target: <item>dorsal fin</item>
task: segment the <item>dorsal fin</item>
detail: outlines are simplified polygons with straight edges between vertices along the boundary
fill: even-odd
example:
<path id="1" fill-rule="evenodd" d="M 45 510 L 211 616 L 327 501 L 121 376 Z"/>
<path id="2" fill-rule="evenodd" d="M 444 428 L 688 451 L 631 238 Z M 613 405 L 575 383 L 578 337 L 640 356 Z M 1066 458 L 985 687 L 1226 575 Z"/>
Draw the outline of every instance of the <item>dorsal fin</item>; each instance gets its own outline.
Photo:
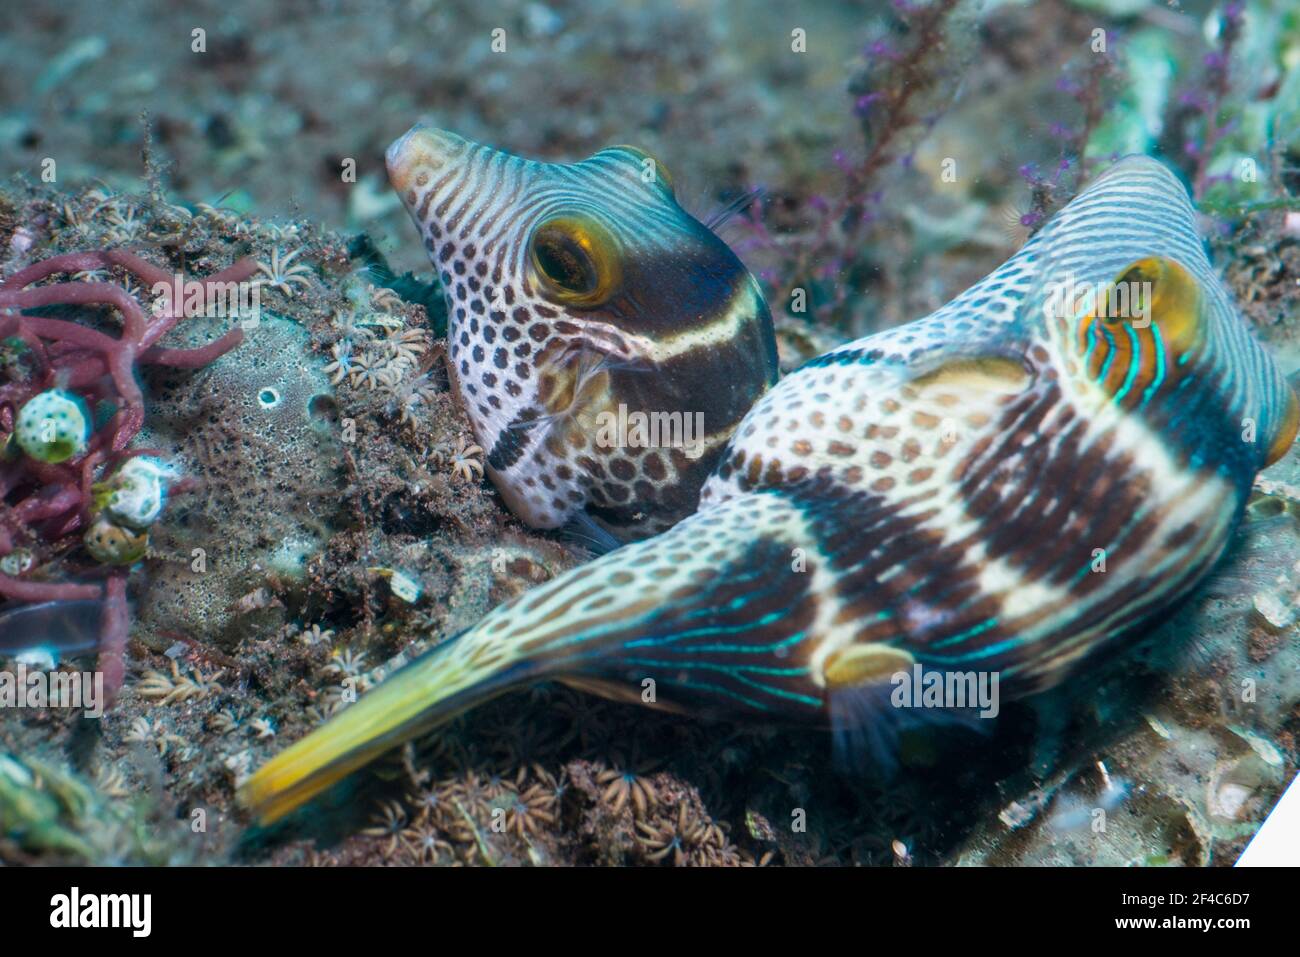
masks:
<path id="1" fill-rule="evenodd" d="M 1023 363 L 1002 355 L 978 355 L 974 356 L 961 356 L 949 359 L 915 377 L 912 385 L 922 389 L 933 387 L 947 387 L 962 391 L 975 391 L 1002 394 L 1012 394 L 1022 391 L 1029 383 L 1031 376 Z"/>

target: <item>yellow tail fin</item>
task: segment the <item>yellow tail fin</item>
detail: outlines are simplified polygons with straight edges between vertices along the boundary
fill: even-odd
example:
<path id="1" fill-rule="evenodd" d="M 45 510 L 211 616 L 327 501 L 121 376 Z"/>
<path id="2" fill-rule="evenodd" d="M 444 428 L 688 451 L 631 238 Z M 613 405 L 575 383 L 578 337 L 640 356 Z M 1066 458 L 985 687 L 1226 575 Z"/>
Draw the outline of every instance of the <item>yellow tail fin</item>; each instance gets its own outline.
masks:
<path id="1" fill-rule="evenodd" d="M 463 711 L 501 693 L 517 682 L 496 672 L 460 667 L 462 657 L 446 654 L 453 641 L 413 661 L 365 696 L 268 762 L 239 788 L 238 799 L 263 824 L 273 823 L 392 748 L 450 720 Z"/>

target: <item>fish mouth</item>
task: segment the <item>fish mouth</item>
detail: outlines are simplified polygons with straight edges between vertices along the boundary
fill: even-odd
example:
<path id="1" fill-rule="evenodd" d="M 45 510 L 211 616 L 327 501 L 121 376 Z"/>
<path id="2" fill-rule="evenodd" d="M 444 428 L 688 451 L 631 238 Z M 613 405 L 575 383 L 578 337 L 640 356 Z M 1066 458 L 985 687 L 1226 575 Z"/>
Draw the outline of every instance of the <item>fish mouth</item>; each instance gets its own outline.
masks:
<path id="1" fill-rule="evenodd" d="M 421 123 L 417 123 L 389 146 L 386 152 L 386 167 L 391 184 L 409 205 L 413 205 L 411 197 L 414 190 L 421 188 L 452 162 L 463 156 L 472 144 L 456 134 Z"/>

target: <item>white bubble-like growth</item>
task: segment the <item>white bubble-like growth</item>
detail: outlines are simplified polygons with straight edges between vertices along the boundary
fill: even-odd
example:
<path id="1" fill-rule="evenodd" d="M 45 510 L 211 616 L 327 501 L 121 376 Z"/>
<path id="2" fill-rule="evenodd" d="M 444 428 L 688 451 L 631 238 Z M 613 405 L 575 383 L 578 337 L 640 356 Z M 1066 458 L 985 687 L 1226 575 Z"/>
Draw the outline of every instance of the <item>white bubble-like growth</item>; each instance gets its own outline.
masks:
<path id="1" fill-rule="evenodd" d="M 61 463 L 79 455 L 86 450 L 92 430 L 91 412 L 82 398 L 63 390 L 54 389 L 40 393 L 24 404 L 18 415 L 15 434 L 19 447 L 32 458 L 49 463 Z"/>

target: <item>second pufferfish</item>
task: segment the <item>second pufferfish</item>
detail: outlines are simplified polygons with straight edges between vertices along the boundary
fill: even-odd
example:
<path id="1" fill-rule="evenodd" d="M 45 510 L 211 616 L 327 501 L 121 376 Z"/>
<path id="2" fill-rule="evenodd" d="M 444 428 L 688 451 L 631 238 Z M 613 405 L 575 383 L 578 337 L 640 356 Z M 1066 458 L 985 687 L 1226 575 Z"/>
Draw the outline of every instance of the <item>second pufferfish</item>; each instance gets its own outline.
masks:
<path id="1" fill-rule="evenodd" d="M 389 178 L 411 213 L 442 283 L 449 311 L 449 370 L 480 445 L 486 450 L 487 473 L 513 512 L 533 527 L 553 528 L 588 517 L 617 540 L 638 539 L 663 531 L 696 510 L 699 491 L 742 417 L 777 377 L 777 361 L 771 318 L 758 286 L 728 246 L 676 202 L 667 172 L 651 157 L 630 147 L 611 147 L 575 164 L 539 163 L 480 145 L 448 132 L 418 125 L 387 150 Z"/>

